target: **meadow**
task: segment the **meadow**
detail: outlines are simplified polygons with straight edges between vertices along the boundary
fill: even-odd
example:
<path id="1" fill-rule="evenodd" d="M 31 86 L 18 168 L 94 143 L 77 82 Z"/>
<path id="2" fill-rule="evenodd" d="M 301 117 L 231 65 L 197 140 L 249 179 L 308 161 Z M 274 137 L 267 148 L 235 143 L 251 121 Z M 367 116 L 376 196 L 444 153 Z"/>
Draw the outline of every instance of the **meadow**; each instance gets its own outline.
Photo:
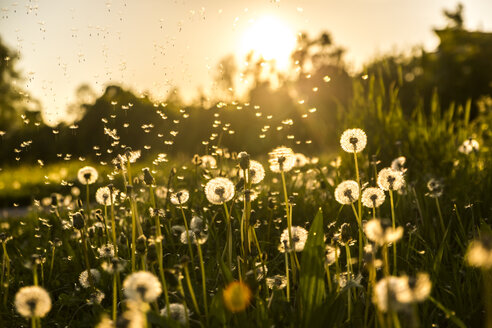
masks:
<path id="1" fill-rule="evenodd" d="M 352 327 L 492 327 L 492 254 L 490 221 L 492 185 L 490 145 L 490 101 L 483 100 L 477 117 L 470 118 L 470 105 L 441 108 L 436 96 L 428 114 L 419 106 L 409 116 L 403 113 L 396 90 L 363 90 L 356 84 L 354 97 L 339 126 L 339 150 L 304 156 L 302 145 L 276 145 L 269 154 L 253 156 L 254 149 L 226 149 L 212 142 L 201 155 L 155 161 L 140 157 L 140 149 L 122 149 L 107 166 L 75 160 L 48 165 L 7 167 L 0 174 L 0 192 L 5 203 L 30 200 L 29 214 L 0 220 L 2 255 L 0 322 L 1 327 Z"/>

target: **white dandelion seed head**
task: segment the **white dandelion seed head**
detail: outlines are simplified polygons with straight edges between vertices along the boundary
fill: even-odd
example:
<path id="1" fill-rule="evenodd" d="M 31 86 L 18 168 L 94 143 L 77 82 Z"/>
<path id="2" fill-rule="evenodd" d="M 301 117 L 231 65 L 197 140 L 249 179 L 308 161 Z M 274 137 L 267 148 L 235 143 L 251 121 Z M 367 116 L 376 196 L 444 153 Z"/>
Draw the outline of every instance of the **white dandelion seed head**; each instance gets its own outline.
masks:
<path id="1" fill-rule="evenodd" d="M 465 154 L 469 154 L 473 152 L 477 152 L 479 149 L 479 144 L 477 140 L 470 138 L 466 140 L 459 146 L 458 151 L 461 153 Z"/>
<path id="2" fill-rule="evenodd" d="M 373 289 L 373 301 L 380 311 L 387 312 L 389 308 L 394 311 L 398 311 L 403 307 L 404 303 L 400 302 L 399 299 L 404 299 L 409 298 L 410 289 L 409 291 L 408 281 L 406 277 L 401 277 L 389 276 L 382 279 L 376 283 Z"/>
<path id="3" fill-rule="evenodd" d="M 295 167 L 299 167 L 299 168 L 303 167 L 310 162 L 309 161 L 309 160 L 304 154 L 300 153 L 296 153 L 294 154 L 295 158 Z"/>
<path id="4" fill-rule="evenodd" d="M 416 277 L 410 277 L 406 276 L 400 277 L 405 280 L 408 286 L 408 291 L 397 294 L 397 300 L 401 303 L 410 303 L 421 302 L 428 298 L 430 294 L 432 287 L 432 283 L 427 273 L 418 273 Z"/>
<path id="5" fill-rule="evenodd" d="M 105 297 L 105 293 L 97 289 L 90 295 L 90 297 L 85 301 L 90 305 L 97 304 L 101 304 L 101 303 Z"/>
<path id="6" fill-rule="evenodd" d="M 213 169 L 217 167 L 217 162 L 215 158 L 211 155 L 204 155 L 200 158 L 201 160 L 201 166 L 204 168 Z"/>
<path id="7" fill-rule="evenodd" d="M 359 187 L 357 182 L 353 180 L 346 180 L 339 184 L 336 188 L 334 193 L 336 201 L 343 205 L 347 205 L 351 204 L 356 201 L 359 197 Z"/>
<path id="8" fill-rule="evenodd" d="M 257 161 L 253 160 L 250 160 L 249 174 L 249 178 L 252 184 L 257 184 L 261 182 L 264 179 L 265 175 L 265 170 L 262 164 Z M 239 170 L 240 177 L 244 179 L 244 172 L 243 170 Z"/>
<path id="9" fill-rule="evenodd" d="M 186 203 L 189 199 L 189 193 L 187 190 L 183 189 L 179 191 L 171 194 L 170 199 L 171 203 L 175 205 L 181 205 Z"/>
<path id="10" fill-rule="evenodd" d="M 274 275 L 276 276 L 268 277 L 266 279 L 266 283 L 269 289 L 276 290 L 284 289 L 285 288 L 287 284 L 287 280 L 286 276 L 282 275 Z"/>
<path id="11" fill-rule="evenodd" d="M 427 187 L 429 191 L 426 195 L 432 198 L 437 198 L 441 197 L 443 193 L 443 188 L 444 190 L 442 183 L 438 180 L 434 178 L 433 178 L 429 180 L 427 184 Z"/>
<path id="12" fill-rule="evenodd" d="M 329 266 L 336 262 L 336 260 L 340 255 L 340 250 L 338 247 L 330 245 L 326 245 L 325 248 L 325 265 L 327 265 Z"/>
<path id="13" fill-rule="evenodd" d="M 297 226 L 291 226 L 291 233 L 293 246 L 295 252 L 299 252 L 303 251 L 307 238 L 308 234 L 307 230 L 301 227 Z M 282 233 L 280 239 L 280 244 L 278 248 L 280 252 L 285 252 L 287 247 L 287 251 L 290 251 L 292 247 L 291 248 L 289 237 L 289 232 L 287 227 Z"/>
<path id="14" fill-rule="evenodd" d="M 269 153 L 269 162 L 271 171 L 276 172 L 274 173 L 287 172 L 289 171 L 294 167 L 295 163 L 295 157 L 294 153 L 292 149 L 287 147 L 282 146 L 276 148 Z"/>
<path id="15" fill-rule="evenodd" d="M 98 249 L 99 256 L 102 258 L 113 258 L 115 254 L 115 252 L 113 244 L 109 244 L 103 245 L 99 248 Z"/>
<path id="16" fill-rule="evenodd" d="M 48 293 L 44 288 L 37 286 L 29 286 L 27 287 L 23 287 L 19 289 L 15 296 L 15 301 L 14 301 L 17 312 L 24 317 L 30 318 L 35 317 L 42 318 L 50 311 L 51 307 L 51 299 Z"/>
<path id="17" fill-rule="evenodd" d="M 191 244 L 199 243 L 200 244 L 204 244 L 208 239 L 208 234 L 200 231 L 195 231 L 189 230 L 189 235 L 188 233 L 189 239 Z M 187 236 L 186 231 L 182 231 L 180 235 L 180 242 L 184 244 L 188 244 L 188 240 Z"/>
<path id="18" fill-rule="evenodd" d="M 96 200 L 100 205 L 109 206 L 111 205 L 111 194 L 113 198 L 113 204 L 115 203 L 116 199 L 116 194 L 117 194 L 114 190 L 112 193 L 109 187 L 102 187 L 97 189 L 95 197 L 96 197 Z"/>
<path id="19" fill-rule="evenodd" d="M 384 190 L 400 190 L 405 184 L 405 180 L 403 175 L 401 171 L 396 171 L 388 167 L 383 169 L 378 173 L 377 182 L 379 187 Z"/>
<path id="20" fill-rule="evenodd" d="M 155 188 L 155 194 L 158 198 L 162 199 L 166 199 L 168 191 L 169 190 L 165 187 L 163 186 L 159 186 Z"/>
<path id="21" fill-rule="evenodd" d="M 187 321 L 187 312 L 188 312 L 184 305 L 180 303 L 170 303 L 169 306 L 169 314 L 171 319 L 176 321 L 183 325 L 185 325 Z M 160 310 L 160 314 L 165 317 L 167 318 L 168 314 L 167 307 L 166 305 L 164 308 Z"/>
<path id="22" fill-rule="evenodd" d="M 356 128 L 354 129 L 348 129 L 344 131 L 340 139 L 340 143 L 343 150 L 350 153 L 360 152 L 366 147 L 367 143 L 367 137 L 365 132 L 361 129 Z"/>
<path id="23" fill-rule="evenodd" d="M 382 245 L 396 242 L 402 238 L 404 230 L 403 227 L 397 227 L 394 229 L 390 226 L 384 227 L 379 219 L 371 219 L 364 224 L 363 229 L 368 239 L 376 243 L 377 244 Z"/>
<path id="24" fill-rule="evenodd" d="M 121 156 L 120 159 L 122 163 L 125 163 L 129 161 L 131 163 L 135 163 L 137 159 L 139 159 L 141 155 L 141 151 L 140 150 L 137 150 L 133 151 L 129 151 L 125 152 L 125 156 Z"/>
<path id="25" fill-rule="evenodd" d="M 263 280 L 268 272 L 268 267 L 261 262 L 256 262 L 255 265 L 255 269 L 256 277 L 258 281 Z"/>
<path id="26" fill-rule="evenodd" d="M 79 275 L 79 281 L 80 285 L 84 288 L 88 288 L 92 286 L 91 285 L 89 279 L 88 271 L 86 270 Z M 92 279 L 92 283 L 95 284 L 98 282 L 99 282 L 101 276 L 99 271 L 96 269 L 90 269 L 91 277 Z"/>
<path id="27" fill-rule="evenodd" d="M 492 269 L 492 236 L 483 234 L 480 240 L 475 240 L 471 242 L 466 255 L 466 260 L 470 266 L 478 267 L 486 269 Z"/>
<path id="28" fill-rule="evenodd" d="M 90 166 L 86 166 L 79 169 L 77 176 L 80 183 L 85 185 L 90 184 L 92 184 L 96 182 L 98 178 L 98 173 L 97 171 L 94 167 Z"/>
<path id="29" fill-rule="evenodd" d="M 161 284 L 158 279 L 155 275 L 147 271 L 139 271 L 129 275 L 123 282 L 123 289 L 125 296 L 129 299 L 133 301 L 150 303 L 156 300 L 162 291 Z"/>
<path id="30" fill-rule="evenodd" d="M 404 173 L 408 170 L 405 167 L 406 161 L 406 157 L 402 156 L 400 156 L 392 161 L 391 166 L 392 169 L 396 171 L 400 171 L 400 172 Z"/>
<path id="31" fill-rule="evenodd" d="M 361 199 L 362 203 L 365 207 L 372 208 L 376 208 L 380 206 L 384 203 L 385 199 L 385 193 L 382 189 L 375 187 L 370 187 L 363 190 Z"/>
<path id="32" fill-rule="evenodd" d="M 195 231 L 205 231 L 206 229 L 205 223 L 203 219 L 200 217 L 196 215 L 194 216 L 193 216 L 190 222 L 190 230 Z"/>
<path id="33" fill-rule="evenodd" d="M 216 205 L 220 205 L 231 200 L 233 198 L 235 191 L 235 187 L 232 181 L 227 178 L 222 177 L 218 177 L 208 181 L 205 187 L 205 193 L 207 200 L 211 203 Z"/>

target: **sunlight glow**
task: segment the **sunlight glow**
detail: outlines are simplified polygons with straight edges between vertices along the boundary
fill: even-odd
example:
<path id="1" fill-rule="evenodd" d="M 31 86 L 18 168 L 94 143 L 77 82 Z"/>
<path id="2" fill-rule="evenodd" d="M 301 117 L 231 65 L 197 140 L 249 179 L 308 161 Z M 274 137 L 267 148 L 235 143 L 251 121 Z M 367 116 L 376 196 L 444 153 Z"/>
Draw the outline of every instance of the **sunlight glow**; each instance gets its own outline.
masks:
<path id="1" fill-rule="evenodd" d="M 251 26 L 247 29 L 241 41 L 241 55 L 245 55 L 253 50 L 255 56 L 274 61 L 278 69 L 287 69 L 290 56 L 296 45 L 296 35 L 285 23 L 276 17 L 272 16 L 265 16 L 253 21 Z"/>

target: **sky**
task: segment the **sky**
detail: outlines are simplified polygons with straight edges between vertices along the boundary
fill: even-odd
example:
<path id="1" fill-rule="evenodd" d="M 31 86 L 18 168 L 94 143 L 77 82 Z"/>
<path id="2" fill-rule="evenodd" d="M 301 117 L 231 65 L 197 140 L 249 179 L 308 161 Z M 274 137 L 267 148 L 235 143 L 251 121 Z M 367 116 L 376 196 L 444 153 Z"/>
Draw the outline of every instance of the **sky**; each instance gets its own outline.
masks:
<path id="1" fill-rule="evenodd" d="M 458 2 L 449 0 L 268 0 L 228 1 L 210 0 L 206 1 L 190 0 L 63 0 L 0 0 L 0 36 L 7 45 L 21 53 L 18 67 L 26 78 L 22 86 L 41 102 L 46 122 L 54 124 L 63 117 L 67 106 L 75 101 L 75 90 L 83 83 L 88 84 L 100 95 L 110 83 L 117 83 L 138 92 L 149 91 L 155 99 L 165 99 L 173 86 L 177 86 L 185 99 L 193 99 L 199 89 L 209 93 L 214 91 L 212 83 L 219 60 L 230 53 L 242 59 L 249 47 L 281 60 L 279 51 L 286 52 L 298 32 L 306 32 L 311 36 L 317 36 L 323 31 L 329 31 L 335 43 L 347 49 L 346 59 L 353 69 L 358 69 L 375 56 L 390 52 L 408 51 L 415 46 L 421 46 L 430 51 L 437 46 L 438 40 L 431 29 L 447 25 L 442 13 L 443 8 L 454 9 Z M 492 0 L 463 0 L 464 7 L 465 27 L 474 30 L 492 31 Z"/>

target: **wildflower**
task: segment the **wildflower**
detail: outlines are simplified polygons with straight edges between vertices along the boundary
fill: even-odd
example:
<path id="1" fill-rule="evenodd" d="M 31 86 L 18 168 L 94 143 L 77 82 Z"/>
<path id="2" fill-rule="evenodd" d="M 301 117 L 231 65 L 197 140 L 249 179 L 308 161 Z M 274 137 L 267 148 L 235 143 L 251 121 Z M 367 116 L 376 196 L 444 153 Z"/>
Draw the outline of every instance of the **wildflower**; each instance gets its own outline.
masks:
<path id="1" fill-rule="evenodd" d="M 205 187 L 205 193 L 206 197 L 211 204 L 219 205 L 229 201 L 233 198 L 235 190 L 234 184 L 228 178 L 218 177 L 208 181 Z"/>
<path id="2" fill-rule="evenodd" d="M 362 279 L 362 275 L 360 273 L 356 276 L 352 273 L 347 272 L 343 272 L 338 275 L 338 278 L 336 274 L 334 280 L 336 284 L 337 282 L 340 288 L 344 288 L 347 286 L 352 287 L 356 287 L 360 288 L 361 286 L 360 284 Z"/>
<path id="3" fill-rule="evenodd" d="M 188 313 L 188 311 L 183 304 L 179 303 L 173 303 L 169 304 L 169 311 L 170 317 L 171 319 L 176 321 L 183 325 L 185 325 L 188 319 L 187 311 Z M 167 306 L 164 307 L 164 308 L 160 310 L 160 314 L 165 317 L 167 317 Z"/>
<path id="4" fill-rule="evenodd" d="M 492 269 L 492 235 L 482 234 L 480 239 L 472 241 L 469 247 L 466 255 L 466 259 L 469 265 L 476 267 L 480 267 L 484 269 Z"/>
<path id="5" fill-rule="evenodd" d="M 197 232 L 190 230 L 188 231 L 190 243 L 194 244 L 195 243 L 204 244 L 208 239 L 208 234 L 202 233 L 198 231 Z M 186 231 L 182 231 L 180 237 L 180 242 L 184 244 L 188 244 L 188 239 L 186 235 Z"/>
<path id="6" fill-rule="evenodd" d="M 375 187 L 370 187 L 363 190 L 361 201 L 362 199 L 362 203 L 365 207 L 372 208 L 376 208 L 380 206 L 384 203 L 385 199 L 385 194 L 383 190 L 379 188 Z"/>
<path id="7" fill-rule="evenodd" d="M 261 182 L 264 179 L 265 175 L 265 171 L 262 164 L 257 161 L 253 160 L 250 160 L 249 169 L 249 178 L 251 183 L 253 184 L 257 184 Z M 239 170 L 240 177 L 244 178 L 244 174 L 243 170 Z"/>
<path id="8" fill-rule="evenodd" d="M 421 302 L 428 298 L 430 294 L 432 288 L 432 284 L 427 273 L 418 273 L 416 277 L 411 277 L 403 276 L 402 279 L 406 280 L 408 287 L 407 292 L 403 293 L 399 293 L 397 296 L 398 301 L 402 303 L 410 303 Z"/>
<path id="9" fill-rule="evenodd" d="M 139 150 L 134 151 L 129 148 L 128 147 L 125 151 L 125 156 L 121 156 L 120 158 L 122 163 L 130 162 L 131 163 L 135 163 L 138 158 L 140 158 L 141 154 L 141 151 Z"/>
<path id="10" fill-rule="evenodd" d="M 210 169 L 216 168 L 217 162 L 215 158 L 213 156 L 209 155 L 205 155 L 201 157 L 201 166 L 205 168 L 212 168 Z"/>
<path id="11" fill-rule="evenodd" d="M 367 141 L 367 137 L 364 131 L 361 129 L 355 128 L 357 129 L 349 129 L 344 131 L 340 139 L 340 143 L 343 150 L 350 153 L 360 152 L 366 147 Z"/>
<path id="12" fill-rule="evenodd" d="M 291 235 L 292 241 L 294 245 L 294 251 L 301 252 L 304 248 L 307 238 L 308 234 L 307 230 L 301 227 L 297 226 L 293 226 L 291 229 Z M 289 233 L 287 227 L 282 233 L 280 239 L 279 252 L 285 252 L 287 247 L 287 251 L 291 251 L 291 247 L 289 239 Z"/>
<path id="13" fill-rule="evenodd" d="M 85 222 L 83 214 L 79 211 L 80 212 L 73 213 L 72 216 L 72 224 L 75 229 L 81 230 L 85 226 Z"/>
<path id="14" fill-rule="evenodd" d="M 249 169 L 250 165 L 250 155 L 246 152 L 242 151 L 244 152 L 240 152 L 237 157 L 239 161 L 239 166 L 241 170 L 245 170 Z"/>
<path id="15" fill-rule="evenodd" d="M 144 168 L 142 169 L 144 176 L 144 181 L 146 185 L 150 186 L 154 186 L 155 184 L 155 180 L 151 173 L 150 172 L 149 168 Z"/>
<path id="16" fill-rule="evenodd" d="M 187 202 L 189 198 L 189 193 L 187 190 L 183 189 L 175 193 L 171 194 L 170 199 L 171 203 L 175 205 L 181 205 Z"/>
<path id="17" fill-rule="evenodd" d="M 343 223 L 340 227 L 338 232 L 334 235 L 334 240 L 338 242 L 341 246 L 349 245 L 349 246 L 354 244 L 355 242 L 352 238 L 351 234 L 350 233 L 350 225 L 347 223 Z"/>
<path id="18" fill-rule="evenodd" d="M 108 315 L 104 314 L 103 314 L 100 321 L 99 322 L 95 327 L 96 328 L 114 328 L 115 326 L 112 320 L 110 319 Z"/>
<path id="19" fill-rule="evenodd" d="M 235 281 L 231 283 L 224 289 L 223 294 L 224 305 L 225 305 L 227 309 L 234 313 L 242 311 L 246 309 L 250 302 L 252 295 L 250 288 L 245 284 L 241 282 Z"/>
<path id="20" fill-rule="evenodd" d="M 77 176 L 78 176 L 78 178 L 79 182 L 85 185 L 90 184 L 92 184 L 96 182 L 98 178 L 98 173 L 96 169 L 90 166 L 86 166 L 79 169 Z"/>
<path id="21" fill-rule="evenodd" d="M 406 157 L 402 156 L 400 156 L 392 161 L 391 168 L 396 171 L 401 171 L 399 172 L 405 173 L 407 169 L 405 167 L 406 161 Z"/>
<path id="22" fill-rule="evenodd" d="M 166 187 L 162 186 L 159 186 L 155 188 L 155 194 L 158 198 L 162 199 L 166 199 L 168 191 Z"/>
<path id="23" fill-rule="evenodd" d="M 90 305 L 97 304 L 101 304 L 101 303 L 105 297 L 105 294 L 101 291 L 96 289 L 95 291 L 91 293 L 89 299 L 86 300 L 86 302 Z"/>
<path id="24" fill-rule="evenodd" d="M 479 144 L 477 140 L 470 138 L 466 140 L 459 146 L 458 151 L 464 154 L 469 154 L 472 152 L 478 152 L 479 148 Z"/>
<path id="25" fill-rule="evenodd" d="M 443 190 L 443 186 L 441 182 L 438 180 L 433 178 L 429 180 L 427 184 L 427 187 L 429 191 L 426 195 L 432 198 L 438 198 L 442 196 Z"/>
<path id="26" fill-rule="evenodd" d="M 128 302 L 127 304 L 129 309 L 122 313 L 122 315 L 118 318 L 116 323 L 116 327 L 135 328 L 145 327 L 146 320 L 145 316 L 146 314 L 139 308 L 135 305 L 131 304 L 135 302 Z"/>
<path id="27" fill-rule="evenodd" d="M 261 262 L 256 262 L 255 265 L 255 271 L 257 280 L 262 280 L 265 276 L 267 272 L 268 274 L 268 269 L 266 265 L 265 265 Z"/>
<path id="28" fill-rule="evenodd" d="M 278 147 L 269 153 L 269 158 L 270 168 L 272 171 L 277 173 L 290 171 L 295 165 L 295 157 L 294 153 L 291 148 L 286 147 Z"/>
<path id="29" fill-rule="evenodd" d="M 329 266 L 336 262 L 336 260 L 340 255 L 340 250 L 337 246 L 327 245 L 325 247 L 325 265 Z"/>
<path id="30" fill-rule="evenodd" d="M 80 195 L 80 189 L 78 187 L 74 186 L 71 188 L 71 192 L 72 196 L 77 197 Z"/>
<path id="31" fill-rule="evenodd" d="M 156 300 L 162 291 L 161 284 L 155 275 L 149 272 L 145 271 L 139 271 L 134 273 L 133 273 L 126 278 L 123 283 L 123 288 L 125 296 L 129 299 L 133 301 L 150 303 Z"/>
<path id="32" fill-rule="evenodd" d="M 380 245 L 382 245 L 396 242 L 402 238 L 404 229 L 401 227 L 397 227 L 394 229 L 390 226 L 383 225 L 385 222 L 382 224 L 381 220 L 377 219 L 372 219 L 364 224 L 364 231 L 368 239 Z"/>
<path id="33" fill-rule="evenodd" d="M 380 188 L 384 190 L 399 190 L 404 186 L 405 182 L 402 172 L 394 170 L 388 167 L 389 168 L 384 168 L 378 173 L 377 182 Z"/>
<path id="34" fill-rule="evenodd" d="M 266 283 L 268 287 L 269 288 L 273 290 L 279 289 L 278 290 L 285 288 L 287 284 L 287 281 L 286 276 L 282 275 L 274 275 L 276 276 L 266 278 Z"/>
<path id="35" fill-rule="evenodd" d="M 382 279 L 375 284 L 373 291 L 373 301 L 381 312 L 386 312 L 389 310 L 398 311 L 403 307 L 404 303 L 400 302 L 399 300 L 407 298 L 410 292 L 407 280 L 407 278 L 403 277 L 388 276 Z"/>
<path id="36" fill-rule="evenodd" d="M 86 270 L 79 275 L 79 281 L 80 285 L 84 288 L 88 288 L 91 287 L 90 281 L 89 280 L 88 271 Z M 90 272 L 91 277 L 93 284 L 98 282 L 99 281 L 101 276 L 99 271 L 96 269 L 91 269 Z"/>
<path id="37" fill-rule="evenodd" d="M 115 252 L 114 250 L 114 246 L 111 244 L 108 244 L 104 245 L 99 248 L 98 249 L 99 256 L 102 258 L 110 258 L 114 257 Z"/>
<path id="38" fill-rule="evenodd" d="M 28 318 L 35 317 L 42 318 L 50 311 L 51 307 L 51 299 L 48 293 L 44 288 L 37 286 L 30 286 L 26 287 L 21 287 L 15 296 L 15 306 L 17 311 L 23 316 Z"/>
<path id="39" fill-rule="evenodd" d="M 300 153 L 296 153 L 294 154 L 295 158 L 295 167 L 299 167 L 299 168 L 304 166 L 309 163 L 309 160 L 304 154 Z"/>
<path id="40" fill-rule="evenodd" d="M 357 182 L 352 180 L 346 180 L 338 185 L 335 190 L 335 197 L 336 201 L 340 203 L 340 204 L 347 205 L 351 204 L 356 201 L 359 197 L 359 187 Z"/>
<path id="41" fill-rule="evenodd" d="M 96 200 L 100 205 L 109 206 L 111 205 L 111 194 L 113 197 L 113 204 L 115 201 L 116 197 L 116 193 L 111 191 L 109 187 L 102 187 L 97 189 L 96 194 Z"/>
<path id="42" fill-rule="evenodd" d="M 118 272 L 122 272 L 124 270 L 126 265 L 126 261 L 122 259 L 115 257 L 109 260 L 105 261 L 101 264 L 102 269 L 108 273 L 113 274 Z"/>

